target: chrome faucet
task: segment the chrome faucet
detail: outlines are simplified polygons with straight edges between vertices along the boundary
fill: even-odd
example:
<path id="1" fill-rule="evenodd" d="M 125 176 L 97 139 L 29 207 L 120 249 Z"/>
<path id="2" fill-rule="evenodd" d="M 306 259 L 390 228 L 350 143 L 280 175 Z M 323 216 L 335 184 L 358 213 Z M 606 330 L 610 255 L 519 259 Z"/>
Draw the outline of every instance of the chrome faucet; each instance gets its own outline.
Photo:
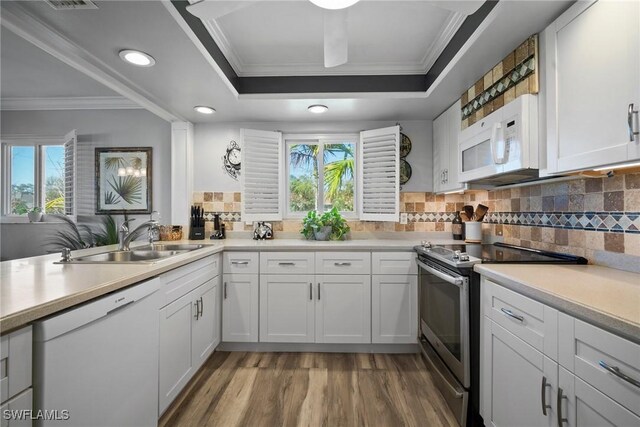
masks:
<path id="1" fill-rule="evenodd" d="M 148 233 L 149 239 L 151 245 L 153 242 L 153 230 L 158 228 L 158 221 L 153 219 L 147 220 L 131 231 L 129 231 L 128 224 L 136 219 L 130 219 L 123 222 L 119 229 L 119 251 L 128 251 L 130 250 L 129 246 L 131 241 L 146 229 Z"/>

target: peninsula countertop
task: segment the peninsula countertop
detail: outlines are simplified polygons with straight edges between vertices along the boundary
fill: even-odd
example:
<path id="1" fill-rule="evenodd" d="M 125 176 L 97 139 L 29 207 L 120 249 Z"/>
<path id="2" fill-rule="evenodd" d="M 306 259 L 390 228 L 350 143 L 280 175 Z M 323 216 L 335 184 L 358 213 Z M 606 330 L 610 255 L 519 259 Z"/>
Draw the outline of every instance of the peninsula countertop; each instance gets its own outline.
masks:
<path id="1" fill-rule="evenodd" d="M 640 342 L 640 274 L 618 270 L 596 265 L 543 265 L 521 264 L 479 264 L 474 267 L 475 271 L 508 288 L 576 317 L 637 342 Z"/>

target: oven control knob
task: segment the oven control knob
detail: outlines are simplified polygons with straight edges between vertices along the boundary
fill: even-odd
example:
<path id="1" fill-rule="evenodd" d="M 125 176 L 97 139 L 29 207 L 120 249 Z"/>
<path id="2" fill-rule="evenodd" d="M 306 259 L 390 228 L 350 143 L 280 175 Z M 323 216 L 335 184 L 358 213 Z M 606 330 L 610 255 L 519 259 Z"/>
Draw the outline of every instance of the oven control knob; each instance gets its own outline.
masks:
<path id="1" fill-rule="evenodd" d="M 464 253 L 460 253 L 458 259 L 459 257 L 459 261 L 469 261 L 469 256 L 466 252 Z"/>
<path id="2" fill-rule="evenodd" d="M 432 248 L 432 244 L 428 241 L 422 241 L 421 243 L 423 248 L 428 249 Z"/>

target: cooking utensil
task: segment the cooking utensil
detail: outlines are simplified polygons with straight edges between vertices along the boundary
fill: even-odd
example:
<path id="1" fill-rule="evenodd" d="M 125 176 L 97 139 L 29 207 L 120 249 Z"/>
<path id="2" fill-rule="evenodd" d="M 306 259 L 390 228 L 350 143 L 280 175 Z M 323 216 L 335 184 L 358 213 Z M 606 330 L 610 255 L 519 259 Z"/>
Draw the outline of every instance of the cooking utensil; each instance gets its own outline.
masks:
<path id="1" fill-rule="evenodd" d="M 478 204 L 475 214 L 476 218 L 476 221 L 483 221 L 484 218 L 489 209 L 486 205 Z"/>
<path id="2" fill-rule="evenodd" d="M 471 221 L 470 220 L 470 219 L 466 213 L 467 212 L 460 212 L 460 216 L 463 222 Z"/>
<path id="3" fill-rule="evenodd" d="M 473 206 L 469 205 L 462 206 L 465 213 L 468 218 L 468 221 L 473 221 L 474 219 L 474 210 Z"/>

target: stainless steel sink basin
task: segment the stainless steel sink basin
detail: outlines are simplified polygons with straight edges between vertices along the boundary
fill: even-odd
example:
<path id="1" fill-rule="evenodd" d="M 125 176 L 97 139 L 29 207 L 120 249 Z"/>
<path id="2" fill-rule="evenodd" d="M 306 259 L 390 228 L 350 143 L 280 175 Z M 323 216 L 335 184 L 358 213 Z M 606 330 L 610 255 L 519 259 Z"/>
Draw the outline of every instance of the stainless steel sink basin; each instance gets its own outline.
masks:
<path id="1" fill-rule="evenodd" d="M 202 248 L 205 246 L 201 244 L 191 244 L 169 243 L 153 243 L 152 245 L 135 248 L 137 250 L 144 250 L 167 251 L 190 251 Z"/>
<path id="2" fill-rule="evenodd" d="M 151 263 L 179 254 L 189 252 L 186 250 L 143 250 L 135 249 L 128 251 L 115 251 L 72 258 L 68 263 Z"/>

